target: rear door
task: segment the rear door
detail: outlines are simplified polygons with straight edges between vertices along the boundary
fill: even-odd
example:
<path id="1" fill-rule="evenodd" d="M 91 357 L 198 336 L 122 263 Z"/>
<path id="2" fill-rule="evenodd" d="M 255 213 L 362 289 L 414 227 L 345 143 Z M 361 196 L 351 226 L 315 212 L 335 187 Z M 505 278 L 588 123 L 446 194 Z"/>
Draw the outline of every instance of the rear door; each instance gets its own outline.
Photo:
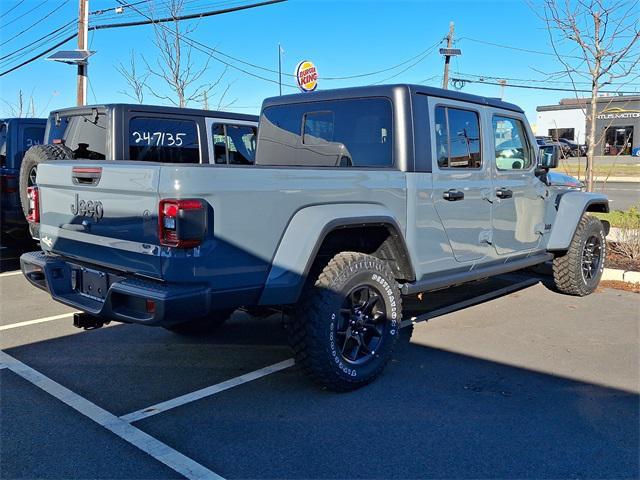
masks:
<path id="1" fill-rule="evenodd" d="M 493 137 L 493 155 L 491 160 L 494 191 L 493 214 L 493 236 L 495 248 L 499 255 L 503 255 L 521 252 L 536 248 L 544 231 L 545 186 L 534 174 L 536 163 L 536 151 L 533 138 L 527 127 L 527 123 L 522 115 L 493 109 L 490 118 L 491 137 Z"/>
<path id="2" fill-rule="evenodd" d="M 75 160 L 44 163 L 38 169 L 38 183 L 40 198 L 40 241 L 43 249 L 83 262 L 109 267 L 122 271 L 129 271 L 156 278 L 161 278 L 160 260 L 158 242 L 158 189 L 160 170 L 160 164 L 134 162 L 84 162 Z"/>
<path id="3" fill-rule="evenodd" d="M 482 107 L 447 99 L 431 98 L 429 99 L 430 109 L 430 117 L 434 119 L 434 141 L 436 152 L 432 168 L 434 205 L 443 225 L 456 260 L 460 262 L 472 261 L 481 258 L 490 253 L 489 247 L 491 239 L 491 205 L 489 201 L 491 186 L 490 168 L 487 163 L 482 149 L 486 150 L 482 140 Z"/>

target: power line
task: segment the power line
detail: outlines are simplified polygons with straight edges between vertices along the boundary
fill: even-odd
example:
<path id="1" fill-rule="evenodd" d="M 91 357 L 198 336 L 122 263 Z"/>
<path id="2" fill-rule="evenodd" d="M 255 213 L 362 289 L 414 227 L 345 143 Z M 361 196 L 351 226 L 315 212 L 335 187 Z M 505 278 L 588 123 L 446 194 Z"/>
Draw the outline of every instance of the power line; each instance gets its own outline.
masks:
<path id="1" fill-rule="evenodd" d="M 219 62 L 253 77 L 258 78 L 271 83 L 279 84 L 280 83 L 276 80 L 261 76 L 243 69 L 218 58 L 213 54 L 218 52 L 216 50 L 190 38 L 185 35 L 181 35 L 182 39 L 193 48 L 207 54 L 212 58 Z M 173 33 L 169 28 L 141 12 L 138 13 L 146 17 L 151 21 L 146 23 L 158 23 L 159 26 L 172 33 Z M 269 2 L 264 2 L 261 4 L 253 4 L 253 6 L 257 6 L 274 3 L 278 3 L 285 0 L 273 0 Z M 251 6 L 246 7 L 236 7 L 242 9 L 251 8 Z M 167 20 L 170 21 L 174 21 L 180 17 L 178 17 Z M 284 85 L 295 88 L 295 85 L 283 84 Z M 119 3 L 122 3 L 122 0 L 115 0 Z M 139 11 L 135 6 L 133 9 Z M 228 11 L 229 9 L 224 10 Z"/>
<path id="2" fill-rule="evenodd" d="M 4 25 L 0 26 L 0 30 L 5 28 L 9 25 L 23 17 L 47 3 L 48 0 L 44 0 L 43 2 L 19 16 L 9 21 Z"/>
<path id="3" fill-rule="evenodd" d="M 17 53 L 25 53 L 24 50 L 48 37 L 49 37 L 69 27 L 77 21 L 75 19 L 48 33 L 26 45 L 23 46 L 1 57 L 0 56 L 0 61 L 1 61 Z"/>
<path id="4" fill-rule="evenodd" d="M 102 25 L 97 25 L 92 28 L 96 30 L 108 28 L 115 28 L 135 26 L 150 24 L 160 24 L 173 21 L 186 20 L 206 17 L 228 13 L 284 2 L 288 0 L 268 0 L 263 2 L 240 6 L 205 12 L 186 15 L 175 16 L 158 19 L 154 19 L 143 13 L 135 7 L 131 7 L 149 20 L 118 23 Z M 124 3 L 119 0 L 116 1 L 124 6 Z"/>
<path id="5" fill-rule="evenodd" d="M 542 55 L 556 57 L 555 53 L 540 51 L 536 50 L 528 49 L 506 45 L 480 40 L 469 37 L 463 37 L 457 40 L 459 42 L 464 40 L 468 40 L 473 42 L 492 46 L 500 48 L 509 49 L 517 51 Z M 576 56 L 567 55 L 564 57 L 582 60 L 584 58 Z"/>
<path id="6" fill-rule="evenodd" d="M 379 81 L 373 83 L 373 85 L 384 83 L 398 76 L 412 68 L 419 63 L 420 63 L 430 55 L 435 47 L 439 45 L 443 40 L 439 40 L 428 49 L 427 49 L 425 54 L 419 59 L 402 70 L 391 76 Z"/>
<path id="7" fill-rule="evenodd" d="M 62 45 L 77 36 L 77 32 L 56 44 L 48 49 L 25 61 L 20 64 L 9 69 L 1 73 L 0 72 L 0 77 L 12 72 L 38 59 L 42 57 L 56 48 Z"/>
<path id="8" fill-rule="evenodd" d="M 515 88 L 530 89 L 550 91 L 577 92 L 584 93 L 591 93 L 591 90 L 553 87 L 525 85 L 519 85 L 504 83 L 492 82 L 459 78 L 452 78 L 451 81 L 455 88 L 457 83 L 461 89 L 467 83 L 473 83 L 502 86 Z M 622 94 L 631 94 L 631 95 L 640 93 L 637 91 L 620 91 L 600 90 L 599 93 Z"/>
<path id="9" fill-rule="evenodd" d="M 23 3 L 24 3 L 25 0 L 21 0 L 9 9 L 7 11 L 0 13 L 0 18 L 2 18 L 8 14 Z"/>
<path id="10" fill-rule="evenodd" d="M 576 84 L 591 85 L 591 82 L 583 82 L 575 81 L 577 82 L 555 80 L 545 79 L 530 79 L 516 78 L 497 76 L 474 74 L 465 73 L 459 72 L 453 72 L 457 75 L 469 76 L 478 78 L 481 82 L 485 79 L 503 80 L 521 82 L 540 83 L 563 84 L 567 84 L 571 85 Z M 628 85 L 634 86 L 637 84 L 625 84 Z"/>
<path id="11" fill-rule="evenodd" d="M 117 24 L 96 25 L 89 27 L 89 30 L 95 30 L 147 24 L 157 24 L 162 27 L 166 28 L 163 23 L 171 21 L 191 19 L 192 18 L 198 18 L 247 9 L 267 5 L 283 2 L 287 0 L 269 0 L 264 2 L 247 5 L 208 12 L 203 12 L 198 14 L 158 19 L 154 19 L 150 17 L 142 12 L 132 4 L 127 4 L 149 20 L 142 22 L 132 22 Z M 5 71 L 0 73 L 0 77 L 12 72 L 40 58 L 61 45 L 76 37 L 76 33 L 65 38 L 48 49 Z M 210 53 L 205 51 L 204 53 L 208 54 L 217 60 L 243 72 L 261 79 L 274 82 L 273 80 L 253 74 L 233 65 L 227 63 L 215 57 Z M 209 47 L 185 36 L 183 38 L 187 43 L 192 42 L 205 47 L 212 52 L 216 51 Z M 123 5 L 122 0 L 116 0 Z"/>
<path id="12" fill-rule="evenodd" d="M 65 0 L 51 11 L 47 13 L 47 14 L 31 24 L 30 26 L 24 29 L 18 33 L 12 36 L 8 39 L 1 43 L 0 42 L 0 46 L 4 45 L 20 36 L 30 30 L 37 25 L 48 18 L 57 11 L 59 10 L 69 2 L 69 0 Z"/>

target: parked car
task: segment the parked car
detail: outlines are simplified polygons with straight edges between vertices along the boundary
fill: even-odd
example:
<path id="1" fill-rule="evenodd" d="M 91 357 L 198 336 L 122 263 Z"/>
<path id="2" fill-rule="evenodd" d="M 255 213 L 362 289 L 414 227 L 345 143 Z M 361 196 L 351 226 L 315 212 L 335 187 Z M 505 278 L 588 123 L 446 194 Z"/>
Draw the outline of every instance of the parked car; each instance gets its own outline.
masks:
<path id="1" fill-rule="evenodd" d="M 20 173 L 20 195 L 24 216 L 28 215 L 29 205 L 27 189 L 35 184 L 38 166 L 42 161 L 71 159 L 108 160 L 124 159 L 159 163 L 248 165 L 254 162 L 258 116 L 252 115 L 194 109 L 132 104 L 104 104 L 51 111 L 46 124 L 45 140 L 42 145 L 34 146 L 26 152 Z M 37 222 L 31 228 L 33 236 L 37 238 Z"/>
<path id="2" fill-rule="evenodd" d="M 558 164 L 559 152 L 553 145 L 538 149 L 524 113 L 518 106 L 495 99 L 417 85 L 394 85 L 339 89 L 270 98 L 263 103 L 254 166 L 90 160 L 45 162 L 39 165 L 37 186 L 31 188 L 30 218 L 40 221 L 41 251 L 24 254 L 21 259 L 22 272 L 34 286 L 49 291 L 54 299 L 81 311 L 74 319 L 76 326 L 94 328 L 111 321 L 160 326 L 176 332 L 199 332 L 222 325 L 237 307 L 267 307 L 284 312 L 297 364 L 317 383 L 333 390 L 350 390 L 369 383 L 380 374 L 391 357 L 402 321 L 402 296 L 431 291 L 552 261 L 556 289 L 567 294 L 582 296 L 595 291 L 604 268 L 606 224 L 586 213 L 609 211 L 607 196 L 549 186 L 547 172 Z"/>
<path id="3" fill-rule="evenodd" d="M 580 144 L 572 140 L 566 139 L 561 137 L 558 141 L 563 145 L 563 150 L 567 156 L 575 157 L 586 156 L 587 150 L 587 146 L 584 144 Z"/>
<path id="4" fill-rule="evenodd" d="M 21 240 L 28 237 L 27 223 L 20 204 L 19 187 L 19 173 L 21 164 L 26 151 L 33 146 L 43 142 L 46 119 L 32 118 L 9 118 L 0 120 L 0 223 L 3 242 L 8 238 L 14 240 Z"/>

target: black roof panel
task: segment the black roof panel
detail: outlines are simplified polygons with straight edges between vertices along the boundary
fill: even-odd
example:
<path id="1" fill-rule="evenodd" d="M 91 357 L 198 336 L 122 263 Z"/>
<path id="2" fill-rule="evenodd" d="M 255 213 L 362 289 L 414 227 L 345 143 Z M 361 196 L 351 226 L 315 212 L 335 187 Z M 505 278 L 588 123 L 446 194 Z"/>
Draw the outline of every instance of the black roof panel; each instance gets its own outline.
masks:
<path id="1" fill-rule="evenodd" d="M 51 111 L 50 114 L 58 113 L 61 115 L 68 115 L 77 112 L 89 112 L 93 109 L 103 110 L 110 109 L 119 109 L 134 112 L 160 113 L 189 115 L 203 117 L 220 117 L 238 120 L 253 121 L 258 121 L 259 116 L 239 113 L 218 111 L 189 108 L 183 108 L 166 106 L 131 104 L 114 103 L 112 104 L 101 104 L 64 108 Z"/>
<path id="2" fill-rule="evenodd" d="M 405 84 L 394 84 L 390 85 L 381 85 L 323 90 L 306 93 L 293 94 L 267 98 L 263 103 L 263 108 L 274 105 L 326 100 L 336 100 L 361 97 L 384 96 L 393 98 L 398 89 L 407 89 L 413 93 L 424 94 L 430 96 L 490 106 L 520 113 L 524 113 L 522 109 L 516 105 L 494 98 L 474 95 L 457 91 L 419 85 Z"/>

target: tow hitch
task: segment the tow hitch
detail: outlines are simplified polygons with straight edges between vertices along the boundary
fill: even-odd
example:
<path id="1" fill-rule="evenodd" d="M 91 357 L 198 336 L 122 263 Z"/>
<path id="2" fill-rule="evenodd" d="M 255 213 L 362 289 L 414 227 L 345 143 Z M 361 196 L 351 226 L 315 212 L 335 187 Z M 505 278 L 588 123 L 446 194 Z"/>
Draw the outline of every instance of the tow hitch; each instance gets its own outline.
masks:
<path id="1" fill-rule="evenodd" d="M 99 318 L 83 312 L 81 313 L 74 313 L 73 319 L 73 323 L 74 327 L 79 328 L 86 330 L 90 330 L 99 328 L 103 326 L 106 322 Z"/>

